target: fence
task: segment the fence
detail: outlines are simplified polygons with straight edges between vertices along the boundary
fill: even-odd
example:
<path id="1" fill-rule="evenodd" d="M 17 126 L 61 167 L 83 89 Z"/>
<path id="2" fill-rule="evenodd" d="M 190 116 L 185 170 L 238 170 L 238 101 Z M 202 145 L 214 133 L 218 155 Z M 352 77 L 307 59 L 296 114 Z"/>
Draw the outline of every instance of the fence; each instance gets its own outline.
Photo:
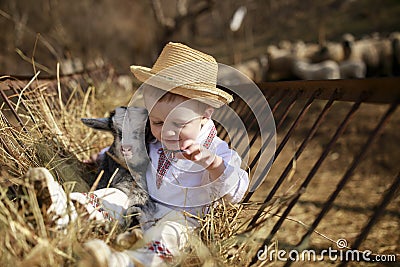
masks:
<path id="1" fill-rule="evenodd" d="M 400 183 L 397 146 L 399 139 L 398 129 L 399 113 L 394 116 L 400 99 L 400 78 L 376 78 L 358 80 L 296 81 L 263 83 L 259 85 L 268 101 L 275 118 L 279 142 L 278 142 L 273 164 L 278 170 L 268 175 L 268 162 L 257 162 L 266 146 L 254 145 L 259 134 L 259 129 L 254 129 L 255 120 L 247 104 L 239 99 L 232 106 L 247 124 L 251 137 L 250 145 L 254 151 L 249 164 L 251 170 L 257 163 L 266 165 L 265 171 L 259 174 L 264 177 L 252 177 L 252 179 L 266 179 L 265 186 L 261 186 L 256 192 L 249 192 L 244 201 L 255 200 L 254 195 L 258 193 L 258 199 L 262 199 L 262 204 L 250 222 L 249 227 L 253 227 L 264 214 L 266 209 L 277 199 L 279 189 L 286 183 L 294 192 L 283 207 L 275 211 L 269 211 L 280 218 L 267 231 L 260 251 L 265 246 L 269 246 L 294 208 L 307 202 L 301 201 L 306 191 L 309 195 L 313 195 L 313 188 L 310 184 L 327 169 L 324 164 L 331 156 L 339 162 L 336 168 L 346 170 L 341 174 L 337 172 L 329 176 L 330 190 L 324 190 L 324 195 L 329 193 L 329 197 L 324 196 L 317 201 L 307 201 L 320 204 L 316 216 L 306 216 L 306 230 L 294 244 L 286 244 L 295 249 L 300 250 L 309 246 L 310 238 L 322 221 L 329 221 L 332 214 L 327 215 L 334 205 L 335 201 L 346 186 L 357 173 L 357 167 L 365 161 L 371 169 L 380 167 L 369 164 L 375 160 L 368 152 L 378 140 L 382 150 L 389 149 L 381 152 L 389 155 L 382 164 L 388 166 L 383 174 L 372 172 L 375 180 L 379 180 L 384 189 L 379 195 L 383 196 L 374 204 L 357 202 L 358 208 L 354 208 L 354 203 L 341 204 L 342 209 L 363 210 L 368 219 L 357 223 L 361 228 L 354 238 L 354 231 L 351 236 L 352 242 L 347 248 L 358 250 L 381 216 L 387 212 L 394 215 L 388 219 L 394 221 L 396 226 L 399 222 L 398 201 L 392 200 L 398 195 Z M 305 151 L 314 156 L 308 172 L 301 170 L 304 165 L 301 159 Z M 336 155 L 338 141 L 351 147 L 348 155 Z M 362 124 L 362 129 L 353 133 L 345 132 L 350 126 Z M 300 144 L 285 156 L 281 154 L 287 147 L 291 147 L 293 141 Z M 302 173 L 303 177 L 297 177 L 296 181 L 300 186 L 296 185 L 293 180 L 293 171 Z M 259 259 L 255 254 L 251 264 L 257 263 Z M 384 210 L 392 201 L 392 211 Z M 368 181 L 368 174 L 357 174 Z M 293 262 L 288 260 L 284 266 L 290 266 Z M 392 116 L 394 121 L 385 129 Z M 287 163 L 282 163 L 281 157 L 286 157 Z M 397 238 L 392 236 L 394 244 L 398 243 Z M 378 251 L 378 246 L 367 248 Z M 375 240 L 376 244 L 386 242 L 381 240 Z M 336 214 L 342 210 L 336 206 Z M 392 231 L 397 232 L 399 228 L 395 226 Z M 357 188 L 357 180 L 352 184 Z M 358 112 L 365 114 L 357 117 Z M 333 221 L 330 227 L 336 227 Z M 354 140 L 358 144 L 350 144 Z M 338 161 L 337 157 L 345 157 Z M 337 184 L 334 189 L 332 183 Z M 312 140 L 316 140 L 311 146 Z M 371 190 L 365 187 L 365 191 Z"/>

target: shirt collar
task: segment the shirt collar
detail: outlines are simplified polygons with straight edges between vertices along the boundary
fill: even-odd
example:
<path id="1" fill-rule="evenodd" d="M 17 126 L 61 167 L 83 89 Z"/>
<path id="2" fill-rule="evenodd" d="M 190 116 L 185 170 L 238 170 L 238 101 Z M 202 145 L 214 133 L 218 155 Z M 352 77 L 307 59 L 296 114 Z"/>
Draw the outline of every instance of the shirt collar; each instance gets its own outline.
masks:
<path id="1" fill-rule="evenodd" d="M 203 126 L 201 129 L 199 134 L 196 140 L 196 143 L 203 144 L 204 142 L 207 138 L 210 132 L 214 126 L 213 120 L 212 119 L 208 119 L 208 120 Z"/>

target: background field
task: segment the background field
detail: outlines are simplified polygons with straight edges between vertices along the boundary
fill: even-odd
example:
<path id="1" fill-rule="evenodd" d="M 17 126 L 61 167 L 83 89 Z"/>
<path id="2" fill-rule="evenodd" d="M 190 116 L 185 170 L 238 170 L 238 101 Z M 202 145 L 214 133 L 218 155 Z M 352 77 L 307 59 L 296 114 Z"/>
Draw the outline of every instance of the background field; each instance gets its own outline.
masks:
<path id="1" fill-rule="evenodd" d="M 121 0 L 117 2 L 110 0 L 95 1 L 89 0 L 79 1 L 39 0 L 34 2 L 26 0 L 13 1 L 3 0 L 0 5 L 0 73 L 31 75 L 32 71 L 31 57 L 35 56 L 35 61 L 46 67 L 47 71 L 54 73 L 58 62 L 66 59 L 77 58 L 88 64 L 100 59 L 110 63 L 115 67 L 118 73 L 128 73 L 131 64 L 151 66 L 164 44 L 169 41 L 180 41 L 214 55 L 219 62 L 227 64 L 254 57 L 266 51 L 267 45 L 276 44 L 283 40 L 312 42 L 316 43 L 323 40 L 338 41 L 344 33 L 353 33 L 357 38 L 377 32 L 384 36 L 399 29 L 400 19 L 400 3 L 396 0 L 329 0 L 325 1 L 299 0 L 284 0 L 278 1 L 248 0 L 244 1 L 234 0 L 218 1 L 170 0 L 158 1 L 154 0 L 138 1 Z M 229 27 L 233 14 L 241 6 L 246 6 L 247 13 L 239 30 L 233 33 Z M 28 62 L 21 60 L 21 53 L 28 58 Z"/>

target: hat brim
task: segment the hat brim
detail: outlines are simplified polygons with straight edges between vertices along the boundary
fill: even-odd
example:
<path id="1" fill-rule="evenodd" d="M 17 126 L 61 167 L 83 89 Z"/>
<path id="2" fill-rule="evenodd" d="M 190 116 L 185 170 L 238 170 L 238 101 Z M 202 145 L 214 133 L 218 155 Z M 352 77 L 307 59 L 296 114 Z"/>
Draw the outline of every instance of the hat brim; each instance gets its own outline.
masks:
<path id="1" fill-rule="evenodd" d="M 228 104 L 233 101 L 233 97 L 226 92 L 216 87 L 216 85 L 203 84 L 198 82 L 194 83 L 186 83 L 172 79 L 172 78 L 164 76 L 158 73 L 157 74 L 152 72 L 152 69 L 146 67 L 133 65 L 129 67 L 131 71 L 138 80 L 163 90 L 183 96 L 189 98 L 194 98 L 209 105 L 213 107 L 218 108 L 225 104 Z"/>

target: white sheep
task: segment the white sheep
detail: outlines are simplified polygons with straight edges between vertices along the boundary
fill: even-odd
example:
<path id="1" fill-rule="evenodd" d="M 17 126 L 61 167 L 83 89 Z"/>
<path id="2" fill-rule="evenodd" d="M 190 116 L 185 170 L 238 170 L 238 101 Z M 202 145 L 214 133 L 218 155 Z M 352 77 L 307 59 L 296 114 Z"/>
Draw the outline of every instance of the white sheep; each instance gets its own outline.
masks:
<path id="1" fill-rule="evenodd" d="M 329 60 L 324 61 L 319 63 L 310 63 L 304 60 L 297 59 L 293 63 L 293 73 L 299 78 L 305 80 L 318 80 L 335 79 L 339 79 L 340 77 L 339 65 L 335 61 Z"/>
<path id="2" fill-rule="evenodd" d="M 360 60 L 346 60 L 339 63 L 340 76 L 342 79 L 359 78 L 365 78 L 366 76 L 366 66 L 364 62 Z"/>
<path id="3" fill-rule="evenodd" d="M 246 61 L 238 64 L 235 64 L 233 67 L 242 73 L 255 82 L 260 82 L 265 81 L 266 77 L 267 68 L 268 60 L 266 56 L 262 55 L 257 58 L 249 60 Z"/>
<path id="4" fill-rule="evenodd" d="M 281 40 L 280 42 L 279 40 L 278 47 L 279 49 L 283 49 L 290 50 L 292 49 L 293 45 L 289 40 Z"/>
<path id="5" fill-rule="evenodd" d="M 394 32 L 389 36 L 390 42 L 391 40 L 392 52 L 392 75 L 399 76 L 400 76 L 400 32 Z"/>
<path id="6" fill-rule="evenodd" d="M 82 60 L 79 58 L 67 58 L 60 61 L 60 69 L 62 74 L 65 75 L 70 75 L 76 73 L 81 72 L 84 70 L 84 66 Z"/>
<path id="7" fill-rule="evenodd" d="M 291 49 L 292 53 L 296 58 L 301 59 L 310 59 L 314 57 L 320 50 L 320 48 L 318 44 L 312 43 L 305 43 L 304 41 L 298 40 L 293 44 Z"/>
<path id="8" fill-rule="evenodd" d="M 282 49 L 275 47 L 277 46 L 270 45 L 267 50 L 268 67 L 267 68 L 267 80 L 291 80 L 296 78 L 293 73 L 293 66 L 294 56 L 290 50 Z"/>
<path id="9" fill-rule="evenodd" d="M 344 51 L 343 47 L 341 43 L 333 42 L 325 42 L 325 44 L 321 45 L 318 50 L 318 51 L 314 53 L 309 57 L 312 61 L 316 63 L 321 62 L 327 60 L 332 60 L 336 62 L 340 62 L 340 61 L 344 60 Z"/>
<path id="10" fill-rule="evenodd" d="M 343 42 L 342 42 L 344 53 L 344 60 L 362 60 L 366 64 L 367 70 L 367 76 L 376 76 L 379 71 L 380 65 L 380 53 L 378 49 L 375 45 L 373 39 L 368 39 L 356 40 L 351 34 L 347 34 L 343 36 Z"/>
<path id="11" fill-rule="evenodd" d="M 379 68 L 377 72 L 377 75 L 382 76 L 390 76 L 392 71 L 392 52 L 393 54 L 391 40 L 388 38 L 382 38 L 372 37 L 371 41 L 375 48 L 378 52 L 379 58 Z"/>

